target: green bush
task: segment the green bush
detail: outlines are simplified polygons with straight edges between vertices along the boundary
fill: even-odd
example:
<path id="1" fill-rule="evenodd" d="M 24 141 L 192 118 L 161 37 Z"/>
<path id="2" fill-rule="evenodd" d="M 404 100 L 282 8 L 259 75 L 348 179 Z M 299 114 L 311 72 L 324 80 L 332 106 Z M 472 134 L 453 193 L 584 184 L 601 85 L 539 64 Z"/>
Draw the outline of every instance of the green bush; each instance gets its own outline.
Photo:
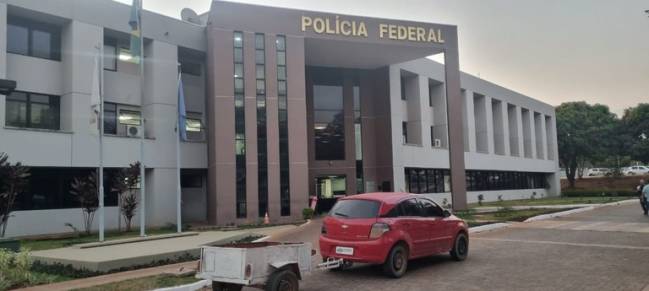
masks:
<path id="1" fill-rule="evenodd" d="M 624 197 L 637 196 L 637 192 L 630 190 L 622 190 L 600 189 L 581 189 L 577 190 L 562 190 L 562 196 L 565 197 Z"/>
<path id="2" fill-rule="evenodd" d="M 314 215 L 314 210 L 310 208 L 304 208 L 302 211 L 302 215 L 304 220 L 312 219 Z"/>
<path id="3" fill-rule="evenodd" d="M 29 251 L 25 250 L 24 249 L 17 253 L 12 252 L 4 249 L 0 249 L 0 290 L 5 290 L 30 284 L 34 279 L 30 271 L 32 264 Z"/>

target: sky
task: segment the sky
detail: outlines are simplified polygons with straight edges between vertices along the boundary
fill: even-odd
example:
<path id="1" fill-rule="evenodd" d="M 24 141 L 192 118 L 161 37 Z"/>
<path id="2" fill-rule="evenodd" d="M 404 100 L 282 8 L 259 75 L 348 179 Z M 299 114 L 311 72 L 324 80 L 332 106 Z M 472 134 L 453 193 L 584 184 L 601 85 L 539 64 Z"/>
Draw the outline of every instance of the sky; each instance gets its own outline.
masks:
<path id="1" fill-rule="evenodd" d="M 649 8 L 649 1 L 643 0 L 425 0 L 236 0 L 238 2 L 366 16 L 458 25 L 461 70 L 465 72 L 553 105 L 569 101 L 583 101 L 608 105 L 614 113 L 621 115 L 625 109 L 641 102 L 649 102 L 649 17 L 643 12 Z M 183 7 L 190 7 L 200 14 L 209 9 L 210 0 L 144 0 L 144 9 L 178 18 Z M 132 0 L 116 0 L 130 4 Z"/>

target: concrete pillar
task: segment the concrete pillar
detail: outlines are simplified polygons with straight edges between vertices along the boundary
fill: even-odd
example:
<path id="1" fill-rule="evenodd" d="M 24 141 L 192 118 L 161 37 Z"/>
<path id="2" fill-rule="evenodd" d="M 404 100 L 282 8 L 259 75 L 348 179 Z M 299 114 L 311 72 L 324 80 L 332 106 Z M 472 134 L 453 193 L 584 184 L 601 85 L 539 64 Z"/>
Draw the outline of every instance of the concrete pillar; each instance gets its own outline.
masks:
<path id="1" fill-rule="evenodd" d="M 145 122 L 144 131 L 146 138 L 155 138 L 155 142 L 145 142 L 145 164 L 148 169 L 146 189 L 147 200 L 147 225 L 161 226 L 170 223 L 176 224 L 177 191 L 176 146 L 177 133 L 175 131 L 177 119 L 177 98 L 178 64 L 177 59 L 178 51 L 177 46 L 158 41 L 145 42 L 145 64 L 144 97 L 142 101 L 142 111 Z"/>
<path id="2" fill-rule="evenodd" d="M 275 35 L 266 34 L 265 52 L 266 56 L 266 101 L 267 111 L 266 109 L 267 135 L 268 185 L 268 213 L 271 221 L 277 221 L 280 217 L 280 168 L 279 145 L 278 93 L 277 82 L 276 39 Z"/>
<path id="3" fill-rule="evenodd" d="M 444 55 L 446 87 L 447 110 L 448 114 L 449 142 L 449 155 L 451 177 L 452 197 L 453 210 L 463 210 L 467 209 L 467 200 L 463 143 L 463 136 L 462 111 L 459 62 L 457 32 L 456 28 L 452 28 L 453 31 L 447 37 L 447 49 Z"/>
<path id="4" fill-rule="evenodd" d="M 246 150 L 246 218 L 243 219 L 244 223 L 255 223 L 258 219 L 258 158 L 257 135 L 257 121 L 256 82 L 255 39 L 255 33 L 249 32 L 244 32 L 244 79 L 245 93 L 244 97 Z"/>
<path id="5" fill-rule="evenodd" d="M 463 136 L 468 140 L 468 146 L 469 152 L 476 152 L 476 130 L 475 126 L 474 103 L 474 92 L 469 90 L 465 90 L 464 93 L 465 108 L 466 112 L 466 117 L 464 127 L 466 131 Z"/>
<path id="6" fill-rule="evenodd" d="M 495 154 L 495 134 L 493 118 L 493 113 L 492 102 L 493 98 L 485 95 L 485 109 L 486 125 L 487 147 L 487 154 Z"/>
<path id="7" fill-rule="evenodd" d="M 509 121 L 508 106 L 507 102 L 501 102 L 500 104 L 501 108 L 500 112 L 502 115 L 502 141 L 504 144 L 504 155 L 507 156 L 511 156 L 510 141 Z"/>
<path id="8" fill-rule="evenodd" d="M 540 130 L 540 134 L 541 140 L 539 144 L 541 145 L 541 150 L 538 158 L 541 159 L 547 159 L 548 155 L 547 150 L 548 152 L 547 141 L 547 134 L 546 130 L 545 117 L 543 114 L 539 114 L 538 118 L 538 122 Z"/>

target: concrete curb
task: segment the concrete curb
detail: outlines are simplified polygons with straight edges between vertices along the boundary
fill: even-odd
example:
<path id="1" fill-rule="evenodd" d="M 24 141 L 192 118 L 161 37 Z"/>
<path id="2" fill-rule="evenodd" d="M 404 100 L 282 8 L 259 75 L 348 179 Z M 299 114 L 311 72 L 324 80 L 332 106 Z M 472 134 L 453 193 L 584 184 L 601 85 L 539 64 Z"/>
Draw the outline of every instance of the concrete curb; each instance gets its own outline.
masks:
<path id="1" fill-rule="evenodd" d="M 545 220 L 572 215 L 578 213 L 589 211 L 599 208 L 603 207 L 623 205 L 634 203 L 638 201 L 635 199 L 630 199 L 628 200 L 624 200 L 615 202 L 600 204 L 593 205 L 565 211 L 547 214 L 531 217 L 524 221 L 525 223 L 529 222 Z"/>
<path id="2" fill-rule="evenodd" d="M 510 223 L 492 223 L 494 224 L 489 224 L 480 226 L 472 227 L 469 228 L 469 233 L 471 234 L 475 234 L 484 232 L 491 231 L 508 227 L 512 224 Z"/>
<path id="3" fill-rule="evenodd" d="M 211 281 L 207 280 L 202 280 L 197 282 L 185 285 L 172 287 L 155 289 L 155 291 L 193 291 L 201 289 L 207 287 L 211 287 L 212 283 Z"/>

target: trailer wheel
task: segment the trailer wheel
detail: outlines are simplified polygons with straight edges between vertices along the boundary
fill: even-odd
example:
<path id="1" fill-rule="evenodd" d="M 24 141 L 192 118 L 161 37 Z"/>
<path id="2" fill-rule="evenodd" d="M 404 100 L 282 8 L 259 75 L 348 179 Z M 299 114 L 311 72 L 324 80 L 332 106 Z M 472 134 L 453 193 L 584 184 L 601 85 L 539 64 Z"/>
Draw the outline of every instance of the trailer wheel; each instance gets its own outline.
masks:
<path id="1" fill-rule="evenodd" d="M 225 283 L 213 281 L 212 284 L 212 290 L 215 291 L 241 291 L 243 286 L 237 284 Z"/>
<path id="2" fill-rule="evenodd" d="M 297 275 L 293 271 L 289 270 L 282 270 L 272 274 L 268 280 L 265 287 L 265 291 L 299 291 L 299 284 Z"/>

